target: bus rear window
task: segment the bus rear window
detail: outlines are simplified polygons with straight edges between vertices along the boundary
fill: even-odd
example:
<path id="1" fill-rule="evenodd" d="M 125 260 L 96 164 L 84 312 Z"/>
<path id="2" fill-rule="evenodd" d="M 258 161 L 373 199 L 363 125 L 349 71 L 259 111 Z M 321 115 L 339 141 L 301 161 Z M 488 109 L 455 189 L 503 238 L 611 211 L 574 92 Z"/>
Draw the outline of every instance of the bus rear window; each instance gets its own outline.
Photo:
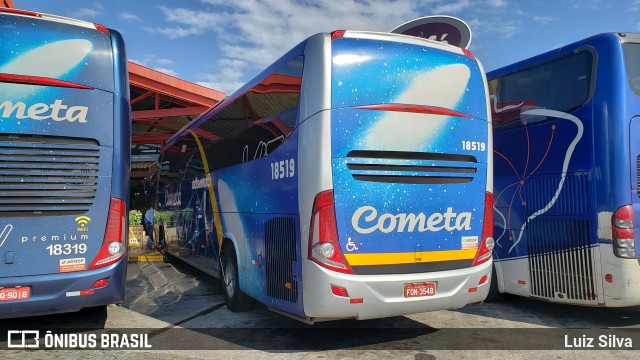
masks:
<path id="1" fill-rule="evenodd" d="M 636 95 L 640 95 L 640 44 L 636 43 L 624 43 L 623 46 L 624 56 L 626 71 L 626 75 L 628 83 L 630 87 Z"/>
<path id="2" fill-rule="evenodd" d="M 15 75 L 36 76 L 84 85 L 90 87 L 112 92 L 114 88 L 113 62 L 110 37 L 99 31 L 87 29 L 62 22 L 45 20 L 32 17 L 5 15 L 0 14 L 0 23 L 6 24 L 0 36 L 0 67 L 0 73 Z"/>

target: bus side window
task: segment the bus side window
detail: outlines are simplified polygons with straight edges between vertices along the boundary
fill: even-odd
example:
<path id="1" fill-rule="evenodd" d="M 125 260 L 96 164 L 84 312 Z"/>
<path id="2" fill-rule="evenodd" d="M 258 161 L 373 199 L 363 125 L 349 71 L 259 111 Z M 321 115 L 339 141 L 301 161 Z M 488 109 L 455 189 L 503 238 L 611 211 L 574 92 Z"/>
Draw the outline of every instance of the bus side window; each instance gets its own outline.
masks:
<path id="1" fill-rule="evenodd" d="M 234 163 L 242 163 L 254 160 L 262 157 L 261 142 L 261 127 L 256 125 L 250 125 L 236 137 L 234 147 Z"/>
<path id="2" fill-rule="evenodd" d="M 593 63 L 594 55 L 592 50 L 583 50 L 553 60 L 491 81 L 500 82 L 490 87 L 497 91 L 497 108 L 500 113 L 494 126 L 508 125 L 515 126 L 521 126 L 519 112 L 526 107 L 538 107 L 565 112 L 569 112 L 585 104 L 591 97 L 594 76 Z M 516 112 L 515 116 L 506 116 L 510 112 L 503 109 L 510 105 L 515 105 L 511 112 Z"/>

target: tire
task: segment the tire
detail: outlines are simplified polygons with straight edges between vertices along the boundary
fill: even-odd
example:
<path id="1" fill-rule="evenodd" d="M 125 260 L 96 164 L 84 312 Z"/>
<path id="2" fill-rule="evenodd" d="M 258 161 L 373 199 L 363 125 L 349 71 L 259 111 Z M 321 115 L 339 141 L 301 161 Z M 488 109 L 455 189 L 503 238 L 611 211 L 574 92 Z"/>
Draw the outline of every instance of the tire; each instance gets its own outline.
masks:
<path id="1" fill-rule="evenodd" d="M 239 312 L 251 309 L 253 305 L 253 299 L 242 292 L 240 288 L 239 282 L 236 253 L 234 247 L 229 247 L 223 252 L 222 261 L 222 281 L 224 298 L 228 308 L 233 312 Z"/>
<path id="2" fill-rule="evenodd" d="M 497 302 L 501 300 L 503 296 L 503 294 L 499 292 L 498 286 L 497 283 L 497 275 L 495 265 L 492 265 L 492 272 L 490 285 L 489 292 L 485 301 L 489 303 L 493 302 Z"/>

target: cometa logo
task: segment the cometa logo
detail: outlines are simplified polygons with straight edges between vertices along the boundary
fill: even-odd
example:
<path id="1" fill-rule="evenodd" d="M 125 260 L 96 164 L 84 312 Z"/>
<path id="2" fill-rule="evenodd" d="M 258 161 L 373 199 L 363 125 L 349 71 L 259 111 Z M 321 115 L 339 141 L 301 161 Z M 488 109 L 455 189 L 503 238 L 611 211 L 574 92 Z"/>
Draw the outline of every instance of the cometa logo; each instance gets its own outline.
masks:
<path id="1" fill-rule="evenodd" d="M 75 219 L 76 223 L 81 227 L 76 228 L 78 232 L 84 232 L 88 231 L 88 228 L 86 226 L 91 220 L 89 217 L 85 216 L 80 216 L 76 218 Z"/>
<path id="2" fill-rule="evenodd" d="M 55 100 L 52 104 L 38 103 L 29 106 L 23 102 L 18 102 L 14 103 L 10 101 L 5 101 L 0 104 L 0 117 L 6 119 L 14 117 L 16 119 L 29 119 L 41 121 L 50 119 L 58 122 L 63 121 L 85 123 L 87 122 L 88 107 L 84 106 L 69 106 L 62 103 L 62 100 Z"/>
<path id="3" fill-rule="evenodd" d="M 471 220 L 472 214 L 468 212 L 455 213 L 450 206 L 445 213 L 434 213 L 428 216 L 421 212 L 418 214 L 408 213 L 392 214 L 386 213 L 378 215 L 378 210 L 371 206 L 364 206 L 357 209 L 352 216 L 352 226 L 358 233 L 365 234 L 370 234 L 376 231 L 384 233 L 399 232 L 435 232 L 443 230 L 450 231 L 459 230 L 471 230 Z"/>

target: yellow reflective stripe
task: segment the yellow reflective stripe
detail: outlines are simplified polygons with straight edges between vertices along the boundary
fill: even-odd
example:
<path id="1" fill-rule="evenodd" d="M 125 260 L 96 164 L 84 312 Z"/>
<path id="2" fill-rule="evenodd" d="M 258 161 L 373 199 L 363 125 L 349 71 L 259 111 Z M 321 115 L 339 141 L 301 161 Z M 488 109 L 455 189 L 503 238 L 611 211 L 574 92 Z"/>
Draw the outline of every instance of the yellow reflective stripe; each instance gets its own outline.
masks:
<path id="1" fill-rule="evenodd" d="M 468 250 L 461 250 L 439 251 L 424 252 L 390 253 L 360 254 L 344 254 L 347 261 L 351 266 L 380 265 L 402 264 L 421 263 L 435 262 L 457 260 L 463 260 L 474 259 L 478 249 L 470 249 Z"/>
<path id="2" fill-rule="evenodd" d="M 209 199 L 211 204 L 211 208 L 213 213 L 217 236 L 218 243 L 220 252 L 222 244 L 223 238 L 223 234 L 217 200 L 216 194 L 214 190 L 213 184 L 213 180 L 211 177 L 205 152 L 201 142 L 199 138 L 195 132 L 191 130 L 188 130 L 194 138 L 197 144 L 203 163 L 205 174 L 208 178 L 208 189 L 210 194 Z"/>

